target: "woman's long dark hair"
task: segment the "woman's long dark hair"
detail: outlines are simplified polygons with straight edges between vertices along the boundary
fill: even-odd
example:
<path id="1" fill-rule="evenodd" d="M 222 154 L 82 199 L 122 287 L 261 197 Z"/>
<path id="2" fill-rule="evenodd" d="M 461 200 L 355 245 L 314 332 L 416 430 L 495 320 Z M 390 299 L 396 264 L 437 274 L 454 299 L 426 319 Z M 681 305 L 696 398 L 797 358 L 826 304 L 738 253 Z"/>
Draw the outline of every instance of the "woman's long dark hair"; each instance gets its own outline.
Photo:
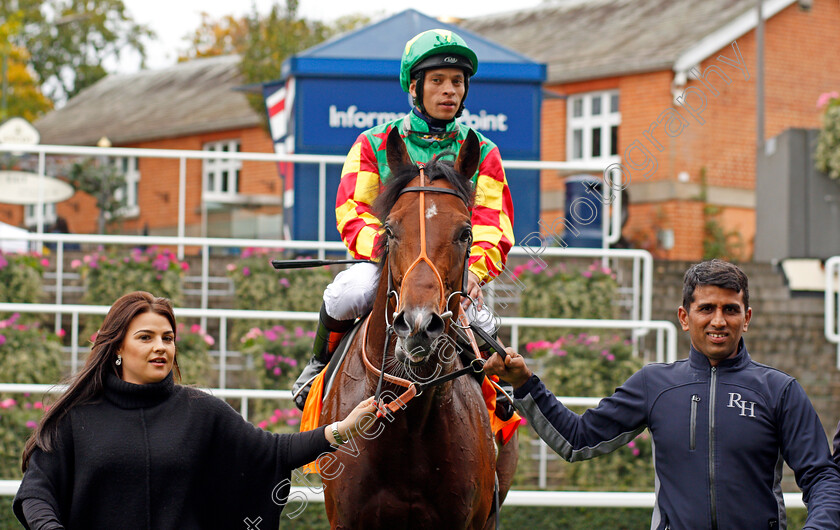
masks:
<path id="1" fill-rule="evenodd" d="M 117 353 L 122 344 L 131 321 L 140 314 L 151 312 L 165 317 L 169 322 L 174 333 L 176 329 L 176 322 L 170 301 L 143 291 L 137 291 L 122 296 L 111 307 L 100 329 L 97 333 L 90 353 L 84 366 L 78 373 L 69 378 L 67 391 L 50 407 L 26 443 L 22 456 L 22 471 L 26 471 L 31 456 L 36 447 L 48 452 L 52 450 L 56 442 L 59 422 L 73 407 L 95 401 L 102 396 L 106 374 L 110 372 L 122 377 L 122 367 L 115 364 Z M 173 367 L 176 377 L 180 381 L 180 372 L 178 368 L 176 355 Z"/>

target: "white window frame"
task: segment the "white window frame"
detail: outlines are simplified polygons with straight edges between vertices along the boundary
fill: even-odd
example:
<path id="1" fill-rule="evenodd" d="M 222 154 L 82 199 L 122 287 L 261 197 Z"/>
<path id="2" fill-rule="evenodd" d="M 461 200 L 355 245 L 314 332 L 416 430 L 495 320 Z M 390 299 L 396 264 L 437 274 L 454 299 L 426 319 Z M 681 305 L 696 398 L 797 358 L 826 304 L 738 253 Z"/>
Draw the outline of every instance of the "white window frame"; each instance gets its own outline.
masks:
<path id="1" fill-rule="evenodd" d="M 120 217 L 137 217 L 140 213 L 140 209 L 138 199 L 138 190 L 141 177 L 139 170 L 139 163 L 137 157 L 115 157 L 111 160 L 113 165 L 124 177 L 125 181 L 125 185 L 115 190 L 114 195 L 117 200 L 124 199 L 125 205 L 119 212 Z"/>
<path id="2" fill-rule="evenodd" d="M 202 168 L 202 187 L 205 201 L 218 202 L 235 202 L 238 196 L 239 180 L 241 175 L 242 161 L 237 159 L 208 159 L 203 159 Z M 202 150 L 210 152 L 240 152 L 240 139 L 230 139 L 203 144 Z"/>
<path id="3" fill-rule="evenodd" d="M 620 162 L 617 145 L 615 146 L 616 154 L 611 154 L 611 144 L 612 127 L 620 127 L 621 121 L 621 115 L 618 109 L 612 110 L 612 96 L 619 97 L 619 90 L 608 90 L 583 93 L 567 96 L 567 139 L 566 144 L 567 160 L 573 160 L 611 163 Z M 593 156 L 593 132 L 597 129 L 601 129 L 600 152 L 598 156 Z M 581 152 L 579 157 L 575 149 L 575 131 L 580 131 L 581 141 Z M 596 100 L 600 102 L 600 114 L 593 114 L 593 104 Z M 581 116 L 575 116 L 575 106 L 580 104 Z"/>
<path id="4" fill-rule="evenodd" d="M 55 224 L 57 220 L 56 203 L 43 203 L 43 226 L 46 232 L 51 225 Z M 37 227 L 37 204 L 28 204 L 24 206 L 24 225 L 28 227 Z"/>

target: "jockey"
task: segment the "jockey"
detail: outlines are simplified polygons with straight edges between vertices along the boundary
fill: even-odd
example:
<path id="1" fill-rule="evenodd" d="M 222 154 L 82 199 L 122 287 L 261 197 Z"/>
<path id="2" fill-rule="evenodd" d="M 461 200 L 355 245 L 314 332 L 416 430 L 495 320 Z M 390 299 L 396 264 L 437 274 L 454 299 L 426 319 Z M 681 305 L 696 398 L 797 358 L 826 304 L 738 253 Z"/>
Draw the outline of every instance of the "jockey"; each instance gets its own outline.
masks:
<path id="1" fill-rule="evenodd" d="M 414 107 L 409 114 L 389 123 L 378 125 L 360 134 L 350 150 L 343 167 L 336 202 L 337 227 L 343 240 L 355 258 L 376 260 L 377 239 L 382 235 L 381 223 L 372 212 L 372 204 L 390 175 L 384 145 L 391 129 L 397 127 L 405 142 L 408 152 L 414 162 L 427 162 L 442 152 L 456 153 L 470 128 L 455 121 L 463 111 L 471 77 L 478 69 L 477 57 L 460 36 L 448 30 L 435 29 L 420 33 L 406 43 L 400 66 L 400 82 L 403 90 L 411 95 Z M 512 201 L 498 148 L 476 130 L 481 146 L 481 159 L 477 173 L 471 176 L 476 189 L 475 202 L 471 213 L 473 240 L 469 258 L 468 293 L 475 303 L 464 297 L 463 306 L 470 321 L 477 321 L 489 334 L 495 334 L 494 320 L 483 304 L 481 286 L 496 277 L 504 267 L 508 252 L 514 243 Z M 293 386 L 296 405 L 303 410 L 311 380 L 323 369 L 343 334 L 351 328 L 356 318 L 368 313 L 372 307 L 380 271 L 374 263 L 358 263 L 339 273 L 325 291 L 311 360 Z"/>

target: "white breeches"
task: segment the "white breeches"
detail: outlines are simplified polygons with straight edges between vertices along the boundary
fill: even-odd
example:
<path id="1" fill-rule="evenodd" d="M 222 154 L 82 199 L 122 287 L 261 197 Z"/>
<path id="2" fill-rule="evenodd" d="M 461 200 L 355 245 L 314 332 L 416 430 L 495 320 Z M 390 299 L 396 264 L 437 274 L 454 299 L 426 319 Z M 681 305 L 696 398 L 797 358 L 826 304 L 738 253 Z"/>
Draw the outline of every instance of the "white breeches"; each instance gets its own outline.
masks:
<path id="1" fill-rule="evenodd" d="M 327 287 L 324 293 L 324 301 L 327 314 L 337 320 L 347 320 L 355 318 L 369 312 L 373 304 L 379 278 L 379 269 L 376 264 L 368 263 L 357 263 L 339 273 Z M 466 315 L 470 322 L 477 322 L 483 330 L 492 335 L 496 330 L 496 320 L 485 304 L 477 313 L 473 304 L 466 311 Z"/>

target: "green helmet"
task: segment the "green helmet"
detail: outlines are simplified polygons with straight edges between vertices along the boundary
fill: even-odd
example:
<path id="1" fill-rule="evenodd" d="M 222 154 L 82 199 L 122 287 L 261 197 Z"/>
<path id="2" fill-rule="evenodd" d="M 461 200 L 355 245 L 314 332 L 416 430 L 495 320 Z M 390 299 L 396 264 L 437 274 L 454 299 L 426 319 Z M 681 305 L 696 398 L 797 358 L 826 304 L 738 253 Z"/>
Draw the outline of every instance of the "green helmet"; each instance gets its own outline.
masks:
<path id="1" fill-rule="evenodd" d="M 434 29 L 420 33 L 407 42 L 402 57 L 400 69 L 400 83 L 404 91 L 408 92 L 413 73 L 420 69 L 451 67 L 464 68 L 467 77 L 476 74 L 478 63 L 476 55 L 461 37 L 452 31 L 441 29 Z"/>

